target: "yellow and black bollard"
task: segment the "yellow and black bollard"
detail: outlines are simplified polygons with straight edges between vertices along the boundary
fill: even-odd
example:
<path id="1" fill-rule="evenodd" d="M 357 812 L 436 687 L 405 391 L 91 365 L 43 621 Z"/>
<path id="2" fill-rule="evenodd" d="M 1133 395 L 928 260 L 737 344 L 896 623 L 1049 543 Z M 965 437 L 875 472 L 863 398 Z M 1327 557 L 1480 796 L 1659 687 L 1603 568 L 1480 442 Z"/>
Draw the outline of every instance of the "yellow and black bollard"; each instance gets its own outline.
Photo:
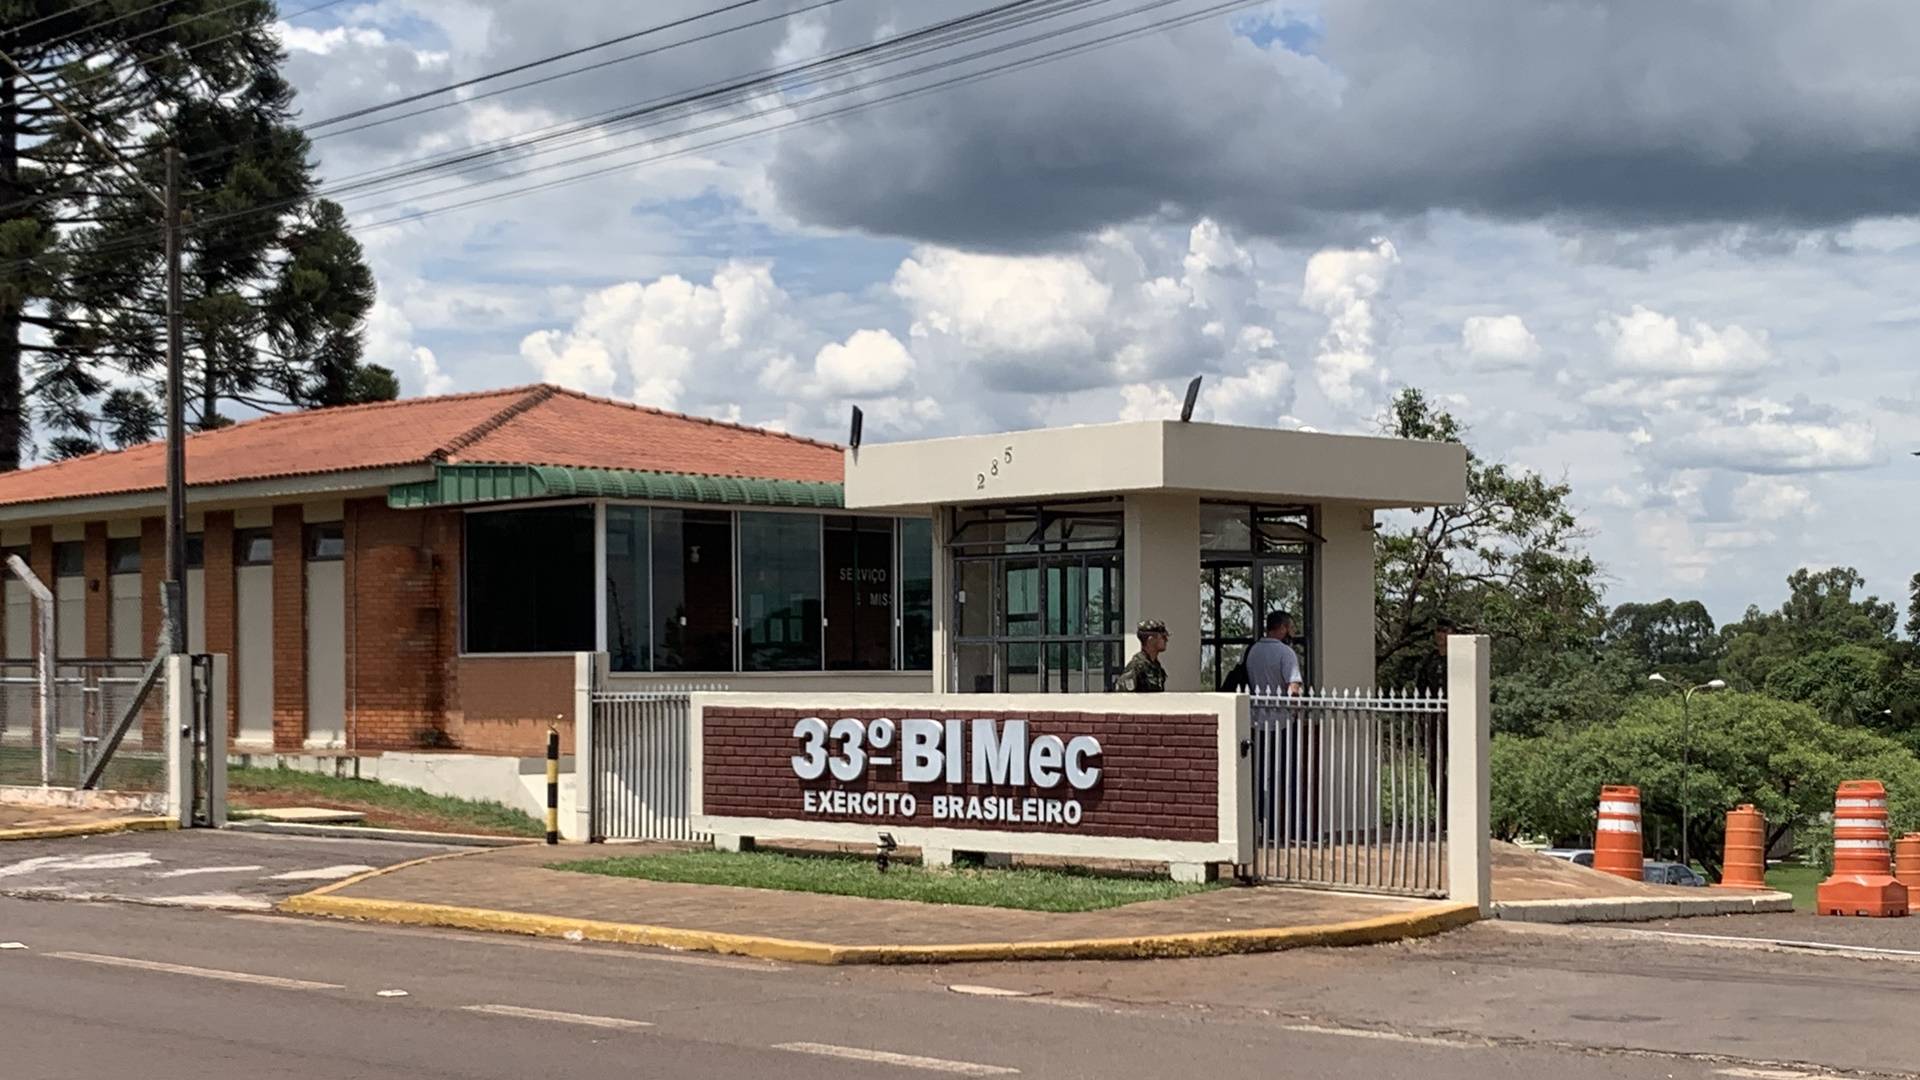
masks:
<path id="1" fill-rule="evenodd" d="M 551 846 L 559 843 L 559 775 L 560 735 L 556 727 L 550 727 L 547 738 L 546 755 L 546 781 L 547 785 L 546 816 L 546 843 Z"/>

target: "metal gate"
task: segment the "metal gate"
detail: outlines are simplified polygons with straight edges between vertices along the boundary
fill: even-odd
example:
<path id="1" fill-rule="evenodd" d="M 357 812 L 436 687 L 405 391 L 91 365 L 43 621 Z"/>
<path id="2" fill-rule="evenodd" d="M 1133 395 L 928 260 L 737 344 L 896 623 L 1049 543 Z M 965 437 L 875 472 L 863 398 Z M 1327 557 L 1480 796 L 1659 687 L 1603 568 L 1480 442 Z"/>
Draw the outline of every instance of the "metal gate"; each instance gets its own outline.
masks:
<path id="1" fill-rule="evenodd" d="M 689 689 L 632 691 L 594 691 L 591 697 L 590 761 L 584 771 L 588 779 L 589 835 L 590 840 L 705 840 L 708 836 L 693 831 L 689 819 Z"/>
<path id="2" fill-rule="evenodd" d="M 1251 695 L 1255 858 L 1248 875 L 1278 882 L 1417 896 L 1446 896 L 1447 701 L 1441 696 L 1416 693 L 1373 695 L 1315 692 L 1299 697 L 1258 690 Z"/>

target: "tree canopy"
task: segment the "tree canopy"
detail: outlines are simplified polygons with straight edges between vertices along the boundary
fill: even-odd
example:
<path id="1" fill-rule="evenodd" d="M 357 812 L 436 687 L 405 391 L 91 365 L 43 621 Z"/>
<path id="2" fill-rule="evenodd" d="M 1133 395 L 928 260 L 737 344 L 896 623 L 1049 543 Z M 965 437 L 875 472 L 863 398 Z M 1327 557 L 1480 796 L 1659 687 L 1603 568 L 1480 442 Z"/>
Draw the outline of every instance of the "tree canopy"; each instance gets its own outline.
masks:
<path id="1" fill-rule="evenodd" d="M 278 70 L 284 58 L 272 29 L 277 9 L 265 0 L 0 0 L 0 44 L 33 78 L 0 73 L 0 470 L 19 467 L 37 422 L 52 434 L 47 450 L 54 457 L 146 440 L 158 432 L 157 391 L 164 378 L 164 259 L 161 212 L 147 192 L 165 186 L 165 147 L 178 148 L 186 231 L 183 296 L 191 423 L 203 428 L 221 424 L 223 402 L 246 410 L 322 406 L 391 395 L 392 379 L 363 366 L 359 332 L 374 295 L 372 276 L 338 206 L 318 196 L 306 137 L 294 123 L 293 92 Z"/>

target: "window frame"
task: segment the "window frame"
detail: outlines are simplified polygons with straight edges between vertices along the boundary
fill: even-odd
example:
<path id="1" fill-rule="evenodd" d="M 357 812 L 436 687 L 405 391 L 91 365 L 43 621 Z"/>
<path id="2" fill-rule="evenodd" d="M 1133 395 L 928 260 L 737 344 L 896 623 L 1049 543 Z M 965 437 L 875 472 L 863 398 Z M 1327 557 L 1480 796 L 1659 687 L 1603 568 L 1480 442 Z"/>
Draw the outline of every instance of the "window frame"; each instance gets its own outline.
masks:
<path id="1" fill-rule="evenodd" d="M 346 542 L 344 522 L 316 522 L 303 525 L 302 544 L 303 561 L 308 563 L 344 561 L 346 556 Z M 332 534 L 331 538 L 337 538 L 339 546 L 338 552 L 329 554 L 322 552 L 321 543 L 331 537 L 327 534 Z"/>
<path id="2" fill-rule="evenodd" d="M 140 538 L 113 537 L 107 540 L 107 572 L 109 577 L 130 574 L 141 574 L 143 567 L 143 556 Z M 132 552 L 132 565 L 130 569 L 123 568 L 122 564 L 125 553 Z"/>
<path id="3" fill-rule="evenodd" d="M 273 528 L 269 527 L 234 529 L 233 538 L 233 564 L 235 568 L 263 566 L 273 566 L 274 560 Z M 254 555 L 255 544 L 265 540 L 266 556 L 260 559 Z"/>

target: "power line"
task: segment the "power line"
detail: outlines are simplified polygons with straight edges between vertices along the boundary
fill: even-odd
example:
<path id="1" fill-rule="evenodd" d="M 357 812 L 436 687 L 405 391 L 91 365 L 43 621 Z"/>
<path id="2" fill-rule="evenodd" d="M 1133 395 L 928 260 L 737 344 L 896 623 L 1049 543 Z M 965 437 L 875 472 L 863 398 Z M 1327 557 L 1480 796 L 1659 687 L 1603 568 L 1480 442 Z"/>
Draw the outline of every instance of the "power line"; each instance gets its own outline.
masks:
<path id="1" fill-rule="evenodd" d="M 821 55 L 780 68 L 769 68 L 705 84 L 692 90 L 620 106 L 568 122 L 381 170 L 371 170 L 341 178 L 325 188 L 322 194 L 336 194 L 437 171 L 464 172 L 486 165 L 491 158 L 572 135 L 598 136 L 660 122 L 681 108 L 707 101 L 707 105 L 684 115 L 697 115 L 761 93 L 822 81 L 867 67 L 877 67 L 1063 14 L 1073 9 L 1100 5 L 1113 0 L 1016 0 L 962 19 L 950 20 L 868 44 Z M 549 148 L 562 149 L 591 138 Z M 452 169 L 451 165 L 469 164 L 468 168 Z M 631 123 L 653 117 L 646 123 Z"/>
<path id="2" fill-rule="evenodd" d="M 1101 48 L 1156 31 L 1182 27 L 1217 14 L 1251 6 L 1262 0 L 1223 0 L 1204 9 L 1033 56 L 867 101 L 858 102 L 821 114 L 814 115 L 629 162 L 622 162 L 550 181 L 354 227 L 357 234 L 587 180 L 640 165 L 651 164 L 704 150 L 722 148 L 759 136 L 792 129 L 943 90 Z M 1153 3 L 1101 21 L 1107 21 L 1178 1 L 1157 0 Z"/>
<path id="3" fill-rule="evenodd" d="M 6 33 L 13 36 L 18 36 L 27 30 L 51 21 L 75 14 L 88 8 L 96 6 L 107 0 L 84 0 L 76 5 L 35 19 L 8 29 Z"/>
<path id="4" fill-rule="evenodd" d="M 71 92 L 129 71 L 140 66 L 146 58 L 134 56 L 95 69 L 96 73 L 68 85 L 67 89 Z M 248 26 L 220 36 L 181 47 L 178 53 L 183 56 L 195 50 L 242 36 L 257 28 Z M 293 13 L 278 17 L 278 21 L 289 22 L 309 14 L 344 3 L 349 0 L 325 0 Z M 149 35 L 172 29 L 211 17 L 220 12 L 213 12 L 138 34 L 117 44 L 124 45 Z"/>
<path id="5" fill-rule="evenodd" d="M 715 16 L 750 6 L 764 0 L 735 0 L 719 7 L 574 49 L 550 55 L 447 85 L 433 90 L 420 92 L 377 105 L 350 111 L 307 124 L 303 129 L 309 131 L 432 97 L 562 60 L 645 36 L 691 24 Z"/>
<path id="6" fill-rule="evenodd" d="M 1258 0 L 1225 0 L 1202 9 L 1015 60 L 1003 64 L 820 113 L 643 158 L 409 214 L 355 227 L 359 233 L 586 180 L 627 168 L 730 145 L 762 135 L 788 130 L 895 102 L 905 100 L 1104 47 L 1162 29 L 1187 25 L 1211 16 L 1251 5 Z M 837 96 L 897 79 L 1020 48 L 1043 40 L 1161 8 L 1179 0 L 1154 0 L 1148 4 L 972 54 L 864 83 L 828 95 Z M 502 177 L 428 194 L 425 199 L 455 194 L 536 172 L 574 164 L 696 133 L 686 131 Z M 192 231 L 231 220 L 279 209 L 314 196 L 304 197 L 237 211 L 195 222 Z M 824 96 L 797 106 L 779 106 L 695 130 L 704 131 L 823 101 Z M 94 258 L 146 246 L 152 241 L 129 240 L 86 253 Z M 352 211 L 362 214 L 401 203 L 385 203 Z M 1104 0 L 1057 0 L 1057 2 L 1087 5 Z M 1012 6 L 1025 6 L 1037 0 L 1013 0 Z"/>

